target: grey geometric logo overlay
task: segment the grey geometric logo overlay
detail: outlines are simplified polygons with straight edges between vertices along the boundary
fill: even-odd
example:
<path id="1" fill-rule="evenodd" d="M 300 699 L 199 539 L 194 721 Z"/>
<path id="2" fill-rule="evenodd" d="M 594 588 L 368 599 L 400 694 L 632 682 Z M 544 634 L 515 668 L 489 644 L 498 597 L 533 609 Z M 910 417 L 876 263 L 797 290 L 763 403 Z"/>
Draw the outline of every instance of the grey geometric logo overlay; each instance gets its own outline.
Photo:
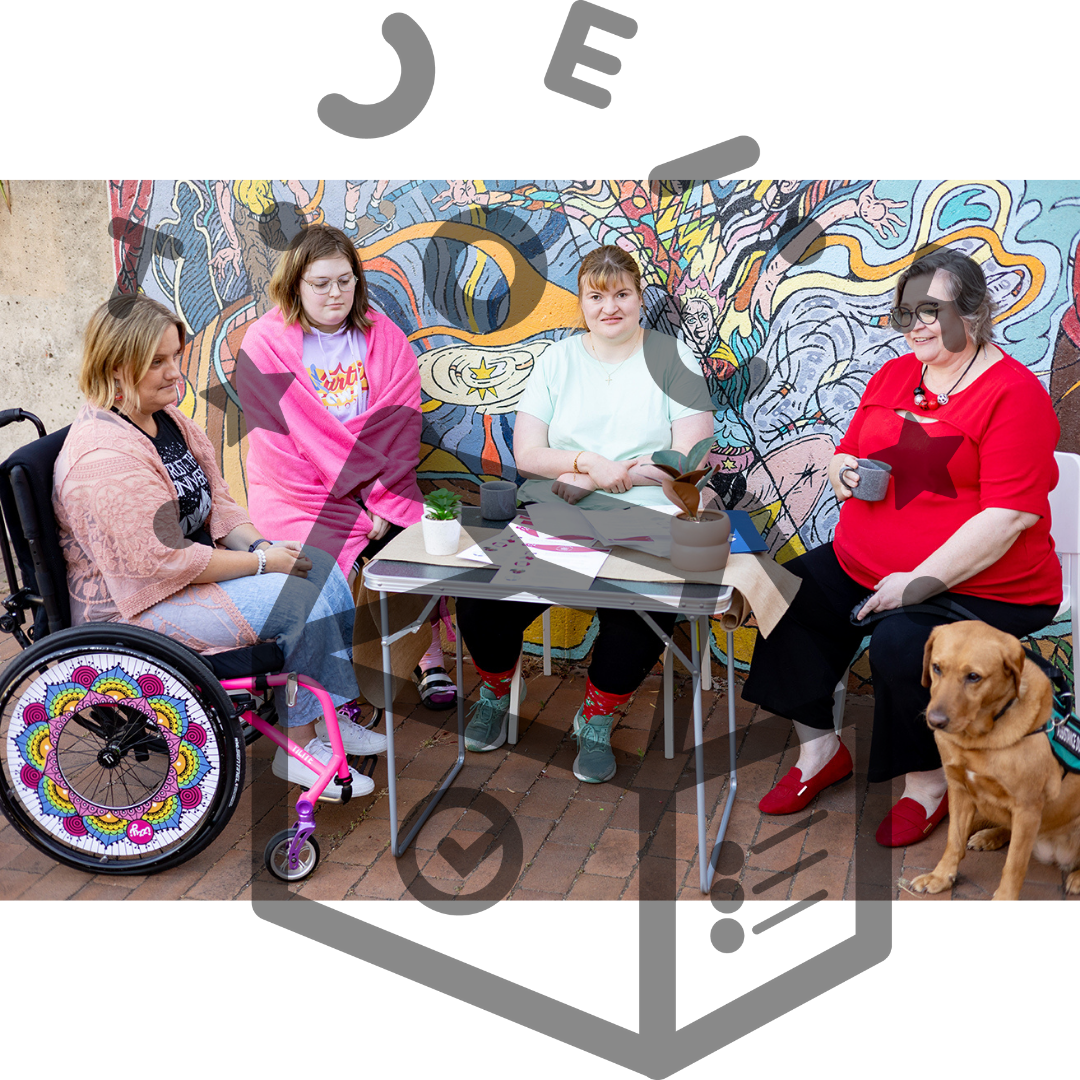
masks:
<path id="1" fill-rule="evenodd" d="M 676 1021 L 675 899 L 639 901 L 639 1031 L 634 1031 L 374 925 L 291 892 L 286 884 L 257 878 L 252 903 L 258 917 L 649 1077 L 667 1077 L 885 960 L 891 951 L 890 854 L 864 832 L 856 842 L 854 935 L 680 1029 Z M 510 875 L 516 880 L 522 865 L 521 837 L 513 819 L 495 799 L 464 787 L 447 791 L 442 807 L 467 806 L 488 819 L 491 826 L 466 848 L 447 838 L 439 847 L 440 854 L 463 878 L 483 862 L 497 858 L 501 864 L 494 878 L 477 891 L 453 897 L 421 874 L 410 873 L 408 849 L 397 866 L 412 896 L 433 911 L 461 918 L 487 910 L 506 895 Z M 735 878 L 745 856 L 738 846 L 727 841 L 719 850 L 712 903 L 720 915 L 702 946 L 722 965 L 724 956 L 750 946 L 757 937 L 825 898 L 821 893 L 790 904 L 773 916 L 750 924 L 742 888 Z M 283 425 L 279 403 L 286 387 L 264 384 L 241 353 L 236 374 L 247 427 Z M 870 794 L 865 814 L 884 818 L 891 802 L 888 792 Z M 778 881 L 828 857 L 826 851 L 805 854 L 798 865 L 776 875 Z M 727 735 L 700 748 L 711 757 L 727 757 Z M 652 883 L 651 895 L 675 896 L 675 880 Z M 715 157 L 708 169 L 720 174 L 741 167 Z M 307 541 L 334 553 L 333 538 L 311 536 Z M 828 815 L 819 811 L 793 829 L 815 824 Z M 754 851 L 781 841 L 787 830 L 758 844 Z M 665 165 L 654 170 L 654 176 L 673 175 Z M 858 758 L 870 740 L 856 739 Z M 764 881 L 753 888 L 755 895 L 772 886 Z M 864 775 L 866 763 L 860 760 L 856 770 Z M 716 984 L 723 987 L 721 965 Z M 739 766 L 753 764 L 750 755 Z"/>
<path id="2" fill-rule="evenodd" d="M 429 100 L 435 81 L 435 60 L 431 45 L 423 29 L 408 15 L 397 12 L 387 16 L 382 25 L 382 35 L 397 53 L 401 68 L 398 85 L 390 95 L 378 103 L 358 104 L 341 94 L 331 93 L 322 98 L 318 106 L 318 116 L 321 122 L 336 132 L 353 138 L 374 139 L 394 134 L 407 126 L 420 115 Z"/>
<path id="3" fill-rule="evenodd" d="M 596 28 L 626 39 L 631 39 L 636 35 L 638 27 L 635 20 L 585 0 L 576 0 L 571 7 L 545 75 L 544 84 L 549 90 L 600 109 L 607 108 L 611 101 L 611 92 L 574 76 L 576 66 L 588 67 L 607 75 L 616 75 L 623 65 L 618 57 L 586 45 L 585 40 L 590 29 Z"/>

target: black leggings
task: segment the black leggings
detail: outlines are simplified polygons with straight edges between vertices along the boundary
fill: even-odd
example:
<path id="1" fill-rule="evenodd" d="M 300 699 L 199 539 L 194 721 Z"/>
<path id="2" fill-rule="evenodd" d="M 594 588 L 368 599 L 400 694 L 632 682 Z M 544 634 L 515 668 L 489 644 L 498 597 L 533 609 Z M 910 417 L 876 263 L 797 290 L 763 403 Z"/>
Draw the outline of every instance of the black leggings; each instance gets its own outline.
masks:
<path id="1" fill-rule="evenodd" d="M 390 524 L 383 536 L 376 540 L 370 540 L 357 558 L 356 563 L 362 564 L 364 559 L 374 559 L 383 548 L 395 537 L 405 530 L 403 525 Z"/>
<path id="2" fill-rule="evenodd" d="M 636 612 L 616 609 L 598 609 L 599 629 L 593 648 L 589 677 L 595 687 L 607 693 L 626 694 L 634 692 L 659 658 L 664 646 L 663 642 Z M 547 604 L 460 598 L 456 602 L 458 626 L 474 663 L 482 670 L 494 674 L 509 670 L 516 665 L 525 629 L 547 609 Z M 671 636 L 678 613 L 650 613 L 657 625 Z"/>
<path id="3" fill-rule="evenodd" d="M 849 616 L 856 602 L 873 591 L 847 576 L 829 543 L 784 564 L 803 581 L 792 605 L 768 638 L 759 636 L 742 696 L 775 714 L 821 730 L 832 729 L 833 690 L 869 631 L 852 625 Z M 949 620 L 932 614 L 906 612 L 881 619 L 869 629 L 871 666 L 875 708 L 868 777 L 870 782 L 882 782 L 909 772 L 933 770 L 941 765 L 934 738 L 923 716 L 929 701 L 929 690 L 921 685 L 924 646 L 933 627 Z M 941 595 L 952 598 L 982 621 L 1020 638 L 1051 623 L 1057 610 L 1052 605 L 1021 605 L 950 592 Z"/>

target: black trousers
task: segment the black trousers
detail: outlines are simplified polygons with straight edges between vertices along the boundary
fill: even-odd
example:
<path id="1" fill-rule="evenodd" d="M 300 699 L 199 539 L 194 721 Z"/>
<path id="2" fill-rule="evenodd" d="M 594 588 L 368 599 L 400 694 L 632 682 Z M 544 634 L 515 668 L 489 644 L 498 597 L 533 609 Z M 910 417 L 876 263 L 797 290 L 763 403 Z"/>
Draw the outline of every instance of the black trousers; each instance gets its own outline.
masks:
<path id="1" fill-rule="evenodd" d="M 851 625 L 849 617 L 854 605 L 871 591 L 848 576 L 839 563 L 830 543 L 784 564 L 804 581 L 791 607 L 768 638 L 758 638 L 742 697 L 778 715 L 824 731 L 832 727 L 832 696 L 837 682 L 856 654 L 868 630 Z M 933 736 L 924 718 L 930 691 L 921 685 L 924 646 L 933 627 L 948 620 L 933 614 L 903 612 L 880 620 L 870 628 L 870 658 L 875 704 L 868 779 L 879 783 L 910 772 L 937 769 L 941 763 Z M 1050 605 L 1019 605 L 951 592 L 946 594 L 983 621 L 1019 638 L 1052 623 L 1057 608 Z"/>
<path id="2" fill-rule="evenodd" d="M 661 640 L 636 612 L 616 609 L 598 609 L 599 629 L 593 648 L 588 677 L 598 689 L 608 693 L 626 694 L 634 691 L 659 658 L 664 646 Z M 456 605 L 458 627 L 474 662 L 481 670 L 497 674 L 516 666 L 524 631 L 549 606 L 538 603 L 457 598 Z M 670 636 L 677 618 L 677 613 L 650 613 L 657 624 Z"/>
<path id="3" fill-rule="evenodd" d="M 404 526 L 391 523 L 381 538 L 369 541 L 356 561 L 361 563 L 365 559 L 374 559 L 387 544 L 404 530 Z"/>

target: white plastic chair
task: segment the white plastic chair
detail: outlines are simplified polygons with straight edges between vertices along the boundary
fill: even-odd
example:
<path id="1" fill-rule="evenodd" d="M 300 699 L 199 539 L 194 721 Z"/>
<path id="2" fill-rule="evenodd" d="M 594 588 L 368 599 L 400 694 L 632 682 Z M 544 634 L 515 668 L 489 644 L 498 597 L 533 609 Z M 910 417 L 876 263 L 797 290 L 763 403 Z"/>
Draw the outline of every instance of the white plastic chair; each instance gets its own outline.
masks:
<path id="1" fill-rule="evenodd" d="M 1080 454 L 1056 452 L 1054 456 L 1059 470 L 1059 482 L 1049 495 L 1052 537 L 1062 570 L 1063 597 L 1054 621 L 1069 613 L 1069 632 L 1075 642 L 1068 674 L 1071 687 L 1076 688 L 1075 615 L 1072 609 L 1072 598 L 1080 595 Z M 847 670 L 834 692 L 833 716 L 835 729 L 838 735 L 842 727 L 848 677 Z"/>
<path id="2" fill-rule="evenodd" d="M 1075 624 L 1075 613 L 1072 606 L 1074 597 L 1080 596 L 1080 455 L 1069 453 L 1054 453 L 1059 472 L 1059 482 L 1049 495 L 1051 511 L 1051 531 L 1057 553 L 1062 566 L 1063 599 L 1056 616 L 1059 620 L 1069 612 L 1069 633 L 1073 638 L 1073 651 L 1068 673 L 1071 687 L 1076 687 Z"/>
<path id="3" fill-rule="evenodd" d="M 669 759 L 674 758 L 674 736 L 673 715 L 674 701 L 673 678 L 673 661 L 671 650 L 665 646 L 663 657 L 664 735 L 664 756 Z M 521 696 L 521 674 L 524 655 L 522 650 L 511 682 L 508 730 L 508 742 L 515 745 L 518 740 L 518 712 Z M 706 641 L 699 642 L 702 667 L 702 693 L 712 690 L 711 673 L 711 644 Z M 543 612 L 543 668 L 545 676 L 551 674 L 550 613 L 549 608 Z M 691 628 L 691 632 L 697 633 L 695 622 Z"/>

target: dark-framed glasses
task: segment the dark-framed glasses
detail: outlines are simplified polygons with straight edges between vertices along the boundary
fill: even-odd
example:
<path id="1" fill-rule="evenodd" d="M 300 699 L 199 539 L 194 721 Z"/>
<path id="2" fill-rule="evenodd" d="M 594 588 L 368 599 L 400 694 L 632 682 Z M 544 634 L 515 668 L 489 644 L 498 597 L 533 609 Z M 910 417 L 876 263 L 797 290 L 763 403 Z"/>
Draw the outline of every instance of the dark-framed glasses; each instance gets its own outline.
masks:
<path id="1" fill-rule="evenodd" d="M 328 294 L 333 284 L 337 285 L 340 292 L 344 293 L 352 289 L 358 279 L 353 273 L 334 279 L 318 279 L 314 280 L 303 278 L 302 280 L 306 282 L 314 293 L 321 295 Z"/>
<path id="2" fill-rule="evenodd" d="M 933 325 L 938 321 L 940 305 L 937 303 L 925 302 L 916 306 L 914 310 L 902 307 L 892 308 L 890 312 L 890 323 L 895 330 L 906 331 L 912 326 L 915 315 L 923 325 Z"/>

